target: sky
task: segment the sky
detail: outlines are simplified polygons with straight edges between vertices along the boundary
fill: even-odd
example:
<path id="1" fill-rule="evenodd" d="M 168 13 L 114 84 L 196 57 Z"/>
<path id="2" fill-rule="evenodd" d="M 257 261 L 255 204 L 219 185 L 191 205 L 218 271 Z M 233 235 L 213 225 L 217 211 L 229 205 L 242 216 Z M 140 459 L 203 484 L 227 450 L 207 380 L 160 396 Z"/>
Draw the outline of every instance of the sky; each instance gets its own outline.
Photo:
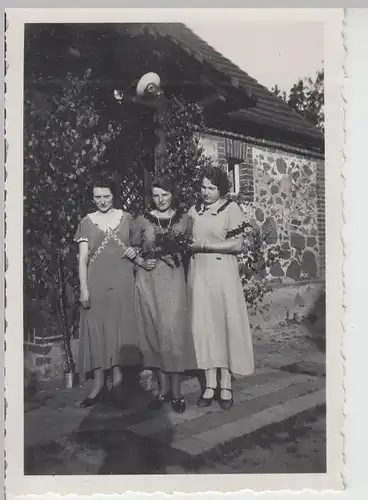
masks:
<path id="1" fill-rule="evenodd" d="M 204 23 L 186 22 L 187 26 L 219 52 L 229 59 L 261 84 L 271 89 L 276 83 L 281 90 L 288 91 L 300 78 L 309 77 L 314 77 L 317 71 L 323 67 L 323 23 L 294 23 L 286 23 L 254 22 L 247 24 L 243 22 L 237 24 L 233 23 Z"/>

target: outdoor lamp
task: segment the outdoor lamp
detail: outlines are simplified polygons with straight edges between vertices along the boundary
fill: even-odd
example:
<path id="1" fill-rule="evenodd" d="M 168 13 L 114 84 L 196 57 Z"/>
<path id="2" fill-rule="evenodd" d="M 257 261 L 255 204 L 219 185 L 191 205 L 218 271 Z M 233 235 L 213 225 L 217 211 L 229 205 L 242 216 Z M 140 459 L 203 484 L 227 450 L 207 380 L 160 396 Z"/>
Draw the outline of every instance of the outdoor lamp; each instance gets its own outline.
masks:
<path id="1" fill-rule="evenodd" d="M 154 98 L 160 97 L 164 93 L 160 87 L 161 80 L 158 74 L 151 72 L 143 75 L 138 82 L 136 88 L 136 92 L 139 97 Z"/>
<path id="2" fill-rule="evenodd" d="M 137 84 L 137 79 L 129 85 L 129 87 L 122 91 L 117 89 L 115 89 L 113 93 L 116 100 L 121 104 L 125 101 L 137 102 L 135 97 L 126 93 L 136 84 L 136 95 L 139 98 L 153 101 L 163 96 L 164 95 L 163 91 L 160 87 L 161 81 L 159 75 L 152 72 L 150 72 L 145 74 L 139 79 Z"/>

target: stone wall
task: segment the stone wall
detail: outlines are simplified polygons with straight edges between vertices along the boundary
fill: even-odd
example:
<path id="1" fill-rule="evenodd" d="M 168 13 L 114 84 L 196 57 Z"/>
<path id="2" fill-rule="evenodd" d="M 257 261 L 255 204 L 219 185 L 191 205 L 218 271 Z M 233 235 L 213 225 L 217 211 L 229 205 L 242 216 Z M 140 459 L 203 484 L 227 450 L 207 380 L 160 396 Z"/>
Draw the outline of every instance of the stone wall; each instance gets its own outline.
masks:
<path id="1" fill-rule="evenodd" d="M 62 388 L 64 385 L 64 348 L 62 340 L 53 342 L 46 342 L 41 344 L 29 343 L 24 343 L 24 385 L 26 393 L 33 393 L 45 386 L 50 386 Z M 74 361 L 76 361 L 78 349 L 79 339 L 72 339 L 71 346 Z"/>
<path id="2" fill-rule="evenodd" d="M 243 200 L 250 202 L 250 216 L 255 224 L 267 236 L 269 244 L 276 245 L 280 252 L 280 257 L 270 270 L 270 279 L 280 281 L 284 283 L 305 280 L 324 279 L 325 261 L 325 208 L 324 161 L 305 151 L 289 152 L 265 145 L 260 146 L 240 139 L 227 138 L 215 135 L 207 135 L 202 142 L 205 151 L 217 164 L 226 168 L 230 160 L 236 160 L 239 165 L 240 191 Z"/>
<path id="3" fill-rule="evenodd" d="M 28 343 L 24 345 L 24 386 L 26 391 L 34 391 L 41 387 L 44 382 L 55 381 L 62 387 L 63 373 L 63 347 L 61 342 L 56 342 L 54 343 L 46 343 L 41 345 Z"/>
<path id="4" fill-rule="evenodd" d="M 256 223 L 263 233 L 268 233 L 267 241 L 271 244 L 276 244 L 281 251 L 280 258 L 270 269 L 270 275 L 275 278 L 289 278 L 293 280 L 306 279 L 316 279 L 319 275 L 319 245 L 317 217 L 316 161 L 289 153 L 274 151 L 253 146 L 254 188 L 254 212 Z"/>

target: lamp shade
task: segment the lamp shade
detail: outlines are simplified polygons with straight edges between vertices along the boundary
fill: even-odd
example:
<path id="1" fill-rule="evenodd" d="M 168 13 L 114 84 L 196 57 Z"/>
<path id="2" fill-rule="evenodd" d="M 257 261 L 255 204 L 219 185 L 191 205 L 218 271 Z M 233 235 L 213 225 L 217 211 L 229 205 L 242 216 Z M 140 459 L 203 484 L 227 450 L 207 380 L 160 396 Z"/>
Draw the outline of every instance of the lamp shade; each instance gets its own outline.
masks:
<path id="1" fill-rule="evenodd" d="M 161 89 L 160 90 L 160 85 L 161 81 L 159 75 L 155 73 L 151 72 L 143 75 L 138 82 L 136 89 L 136 92 L 138 96 L 142 97 L 146 96 L 150 96 L 155 97 L 163 93 Z"/>

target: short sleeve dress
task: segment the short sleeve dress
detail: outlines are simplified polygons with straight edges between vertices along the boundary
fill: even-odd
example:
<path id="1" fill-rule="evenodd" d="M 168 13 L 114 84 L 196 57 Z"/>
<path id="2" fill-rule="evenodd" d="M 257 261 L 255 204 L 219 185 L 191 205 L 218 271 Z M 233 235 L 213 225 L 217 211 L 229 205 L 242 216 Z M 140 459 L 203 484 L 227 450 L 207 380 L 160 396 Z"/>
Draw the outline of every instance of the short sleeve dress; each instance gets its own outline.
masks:
<path id="1" fill-rule="evenodd" d="M 182 262 L 178 267 L 159 260 L 155 268 L 150 272 L 138 266 L 136 274 L 136 301 L 139 329 L 140 349 L 143 355 L 143 363 L 146 368 L 176 373 L 196 369 L 196 358 L 189 323 L 186 284 Z M 150 213 L 137 217 L 132 228 L 132 244 L 146 251 L 153 248 L 157 232 L 167 231 L 169 225 L 174 232 L 184 234 L 188 229 L 188 215 L 177 212 L 171 220 L 161 218 L 160 220 Z"/>
<path id="2" fill-rule="evenodd" d="M 134 264 L 128 259 L 122 257 L 125 247 L 130 245 L 130 235 L 132 216 L 122 210 L 120 220 L 116 227 L 105 231 L 95 224 L 88 215 L 81 220 L 74 239 L 77 243 L 84 241 L 88 242 L 89 257 L 87 272 L 87 282 L 90 295 L 90 309 L 80 308 L 80 331 L 79 352 L 77 365 L 80 377 L 83 381 L 86 374 L 97 368 L 107 370 L 115 366 L 132 366 L 140 363 L 140 355 L 137 340 L 137 318 L 135 309 Z"/>
<path id="3" fill-rule="evenodd" d="M 235 254 L 197 253 L 190 260 L 188 280 L 188 295 L 191 314 L 191 326 L 199 369 L 222 368 L 227 368 L 235 375 L 244 376 L 252 374 L 254 370 L 254 364 L 253 345 L 246 304 L 238 270 L 238 262 Z M 245 217 L 239 206 L 234 202 L 217 202 L 205 209 L 199 206 L 192 207 L 188 214 L 191 220 L 193 240 L 202 243 L 216 243 L 221 242 L 235 234 L 237 229 L 245 222 Z"/>

